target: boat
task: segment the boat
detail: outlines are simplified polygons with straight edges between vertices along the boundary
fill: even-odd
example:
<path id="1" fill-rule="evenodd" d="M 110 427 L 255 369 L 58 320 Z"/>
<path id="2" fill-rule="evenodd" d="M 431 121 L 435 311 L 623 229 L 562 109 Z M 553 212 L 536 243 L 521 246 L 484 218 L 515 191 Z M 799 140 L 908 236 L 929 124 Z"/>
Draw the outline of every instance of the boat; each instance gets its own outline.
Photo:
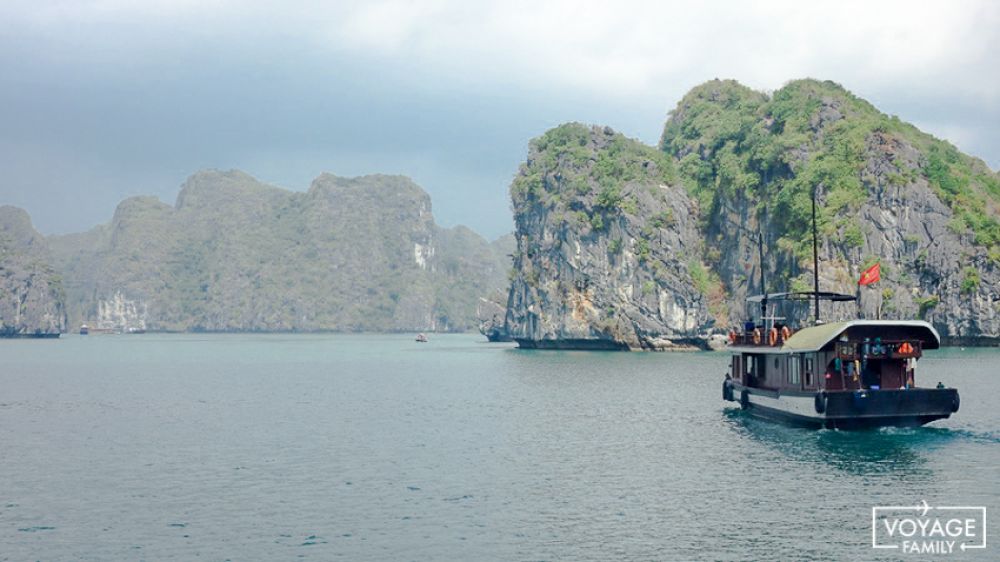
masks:
<path id="1" fill-rule="evenodd" d="M 734 402 L 753 416 L 809 427 L 846 430 L 882 427 L 914 427 L 949 417 L 961 407 L 959 391 L 939 383 L 933 387 L 918 386 L 916 364 L 925 351 L 940 348 L 940 336 L 933 326 L 925 321 L 858 319 L 825 323 L 820 320 L 820 301 L 847 302 L 858 300 L 855 295 L 819 291 L 815 198 L 813 193 L 813 291 L 767 294 L 762 265 L 760 284 L 763 294 L 746 299 L 761 306 L 759 319 L 745 322 L 740 329 L 730 331 L 728 349 L 732 357 L 723 384 L 723 400 Z M 775 314 L 768 315 L 768 304 L 810 300 L 815 304 L 814 325 L 795 330 Z M 758 237 L 758 245 L 763 265 L 763 237 Z"/>
<path id="2" fill-rule="evenodd" d="M 90 335 L 113 334 L 122 333 L 114 328 L 104 327 L 99 327 L 94 325 L 82 324 L 79 331 L 79 335 Z"/>
<path id="3" fill-rule="evenodd" d="M 859 429 L 879 427 L 915 427 L 948 417 L 960 409 L 959 390 L 939 384 L 934 387 L 917 386 L 916 365 L 925 350 L 938 349 L 941 340 L 933 326 L 923 321 L 851 320 L 808 327 L 796 331 L 777 323 L 764 330 L 754 322 L 746 323 L 743 333 L 730 333 L 731 366 L 723 384 L 723 399 L 740 404 L 740 408 L 755 416 L 807 427 L 834 429 Z"/>
<path id="4" fill-rule="evenodd" d="M 423 333 L 419 333 L 416 337 L 415 341 L 418 342 L 422 343 L 426 343 L 429 341 L 427 336 Z"/>

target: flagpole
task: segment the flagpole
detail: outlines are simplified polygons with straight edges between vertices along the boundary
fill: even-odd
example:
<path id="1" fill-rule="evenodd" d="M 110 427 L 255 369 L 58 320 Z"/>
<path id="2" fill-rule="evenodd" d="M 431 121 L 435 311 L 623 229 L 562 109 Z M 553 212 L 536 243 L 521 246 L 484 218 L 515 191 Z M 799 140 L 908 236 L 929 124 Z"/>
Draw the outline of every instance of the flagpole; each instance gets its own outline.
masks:
<path id="1" fill-rule="evenodd" d="M 862 317 L 861 289 L 861 288 L 860 279 L 856 286 L 856 297 L 855 301 L 857 305 L 857 313 L 858 319 Z"/>

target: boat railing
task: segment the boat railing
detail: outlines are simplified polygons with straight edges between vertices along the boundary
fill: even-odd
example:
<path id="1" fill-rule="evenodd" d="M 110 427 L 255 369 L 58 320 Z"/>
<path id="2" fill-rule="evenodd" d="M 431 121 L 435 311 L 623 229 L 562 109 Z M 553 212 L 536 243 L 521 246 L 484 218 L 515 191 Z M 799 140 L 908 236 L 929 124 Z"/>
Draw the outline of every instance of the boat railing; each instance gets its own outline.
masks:
<path id="1" fill-rule="evenodd" d="M 733 346 L 776 347 L 782 346 L 795 332 L 790 326 L 776 325 L 767 330 L 764 327 L 747 324 L 742 332 L 734 330 L 729 333 L 729 343 Z"/>
<path id="2" fill-rule="evenodd" d="M 864 359 L 899 359 L 918 358 L 922 356 L 922 342 L 918 340 L 882 340 L 880 341 L 859 341 L 837 342 L 836 350 L 837 356 L 840 360 L 850 361 Z"/>
<path id="3" fill-rule="evenodd" d="M 923 353 L 921 340 L 881 340 L 877 338 L 870 341 L 859 341 L 837 342 L 836 347 L 837 357 L 846 361 L 865 359 L 897 359 L 920 358 Z M 779 325 L 766 330 L 761 327 L 752 325 L 748 323 L 742 332 L 734 330 L 729 333 L 729 344 L 733 346 L 770 348 L 771 347 L 781 347 L 796 331 L 787 326 Z"/>

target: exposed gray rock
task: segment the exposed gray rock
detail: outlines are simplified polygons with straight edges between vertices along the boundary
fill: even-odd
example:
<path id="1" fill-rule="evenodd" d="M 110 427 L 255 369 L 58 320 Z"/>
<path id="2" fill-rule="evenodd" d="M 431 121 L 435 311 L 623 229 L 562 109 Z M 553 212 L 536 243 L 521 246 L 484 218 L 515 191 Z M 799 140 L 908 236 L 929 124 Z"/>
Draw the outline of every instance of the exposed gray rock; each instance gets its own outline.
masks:
<path id="1" fill-rule="evenodd" d="M 63 291 L 60 279 L 51 266 L 49 251 L 45 240 L 32 226 L 28 214 L 19 208 L 8 206 L 0 206 L 0 337 L 12 337 L 53 335 L 64 331 L 66 324 Z"/>
<path id="2" fill-rule="evenodd" d="M 515 273 L 508 302 L 507 327 L 512 337 L 525 347 L 576 347 L 592 349 L 677 349 L 700 345 L 702 331 L 713 324 L 708 297 L 697 289 L 692 273 L 707 285 L 704 265 L 700 261 L 700 242 L 692 200 L 671 174 L 670 161 L 652 149 L 605 128 L 569 124 L 559 127 L 531 144 L 528 159 L 511 188 L 514 205 L 517 245 L 514 261 Z M 606 171 L 618 167 L 631 170 L 624 181 L 614 182 L 605 176 Z"/>
<path id="3" fill-rule="evenodd" d="M 505 304 L 508 295 L 498 289 L 485 297 L 480 297 L 477 309 L 477 317 L 479 321 L 479 331 L 491 342 L 508 342 L 512 340 L 507 330 L 505 321 L 507 309 Z"/>
<path id="4" fill-rule="evenodd" d="M 869 318 L 924 318 L 933 323 L 946 339 L 1000 336 L 1000 315 L 997 308 L 1000 286 L 1000 270 L 986 247 L 976 244 L 975 235 L 971 230 L 956 231 L 954 224 L 956 213 L 944 203 L 920 171 L 928 163 L 919 150 L 904 139 L 878 133 L 868 138 L 866 168 L 862 171 L 869 198 L 860 208 L 859 219 L 863 226 L 863 243 L 858 249 L 831 242 L 824 249 L 829 261 L 848 271 L 851 283 L 840 283 L 838 288 L 845 290 L 853 289 L 859 271 L 847 265 L 861 261 L 862 256 L 880 256 L 884 282 L 861 289 L 860 315 Z M 890 179 L 904 176 L 913 178 L 905 183 L 894 182 Z M 964 281 L 973 272 L 977 281 L 973 284 Z M 938 304 L 927 306 L 936 300 Z"/>
<path id="5" fill-rule="evenodd" d="M 91 325 L 102 330 L 126 333 L 144 332 L 147 328 L 146 323 L 148 308 L 145 303 L 126 298 L 121 292 L 116 292 L 109 300 L 99 300 L 97 318 Z"/>

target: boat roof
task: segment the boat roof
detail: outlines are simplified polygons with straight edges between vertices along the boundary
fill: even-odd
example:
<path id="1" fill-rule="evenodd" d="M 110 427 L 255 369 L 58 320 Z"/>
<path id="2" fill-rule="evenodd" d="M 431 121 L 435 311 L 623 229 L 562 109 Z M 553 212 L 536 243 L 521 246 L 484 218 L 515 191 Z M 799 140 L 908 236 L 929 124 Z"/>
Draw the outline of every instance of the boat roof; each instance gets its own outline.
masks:
<path id="1" fill-rule="evenodd" d="M 872 333 L 872 337 L 879 337 L 879 333 L 895 328 L 901 328 L 910 334 L 906 337 L 922 340 L 924 349 L 937 349 L 940 345 L 940 338 L 938 333 L 931 324 L 924 321 L 890 320 L 851 320 L 819 325 L 801 329 L 795 332 L 781 347 L 733 346 L 732 350 L 750 353 L 792 353 L 813 352 L 821 350 L 849 329 L 854 328 L 868 328 Z"/>
<path id="2" fill-rule="evenodd" d="M 758 303 L 766 298 L 769 301 L 789 301 L 812 300 L 816 298 L 820 300 L 827 300 L 837 302 L 857 301 L 857 296 L 842 293 L 830 292 L 796 291 L 798 292 L 792 292 L 770 293 L 766 295 L 755 295 L 746 298 L 747 302 Z"/>

